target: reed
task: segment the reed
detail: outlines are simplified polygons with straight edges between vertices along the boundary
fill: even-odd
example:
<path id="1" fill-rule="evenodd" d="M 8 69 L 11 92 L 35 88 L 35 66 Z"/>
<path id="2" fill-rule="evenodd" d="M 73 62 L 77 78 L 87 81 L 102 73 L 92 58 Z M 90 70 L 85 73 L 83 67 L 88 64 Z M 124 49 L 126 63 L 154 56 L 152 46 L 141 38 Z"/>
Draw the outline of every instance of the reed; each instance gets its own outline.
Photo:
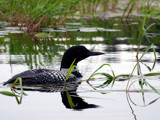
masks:
<path id="1" fill-rule="evenodd" d="M 0 3 L 0 13 L 1 17 L 0 20 L 7 21 L 11 23 L 12 25 L 16 26 L 27 27 L 27 32 L 33 32 L 41 30 L 39 29 L 40 27 L 49 26 L 56 27 L 59 25 L 63 25 L 64 21 L 69 17 L 79 16 L 81 17 L 85 17 L 89 16 L 90 17 L 99 15 L 109 11 L 114 12 L 119 12 L 123 11 L 122 18 L 124 17 L 127 12 L 127 18 L 129 17 L 133 10 L 134 11 L 146 11 L 151 14 L 159 14 L 159 7 L 152 7 L 152 3 L 154 2 L 155 3 L 157 1 L 150 2 L 149 0 L 145 1 L 140 1 L 130 0 L 127 2 L 123 3 L 122 0 L 92 0 L 44 0 L 46 1 L 40 0 L 27 0 L 23 1 L 15 0 L 1 0 Z M 125 6 L 123 5 L 126 4 Z"/>

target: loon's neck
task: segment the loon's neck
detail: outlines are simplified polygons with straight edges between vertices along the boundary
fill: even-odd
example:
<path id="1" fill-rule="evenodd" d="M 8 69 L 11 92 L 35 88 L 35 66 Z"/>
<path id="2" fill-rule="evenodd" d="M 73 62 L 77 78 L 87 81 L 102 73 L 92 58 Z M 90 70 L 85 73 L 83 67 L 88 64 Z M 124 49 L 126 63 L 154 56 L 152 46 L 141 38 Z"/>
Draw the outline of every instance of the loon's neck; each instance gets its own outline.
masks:
<path id="1" fill-rule="evenodd" d="M 78 69 L 76 67 L 72 70 L 72 74 L 76 76 L 77 78 L 84 77 L 80 74 L 82 73 L 79 73 Z M 63 72 L 68 73 L 69 68 L 61 68 L 62 73 Z"/>

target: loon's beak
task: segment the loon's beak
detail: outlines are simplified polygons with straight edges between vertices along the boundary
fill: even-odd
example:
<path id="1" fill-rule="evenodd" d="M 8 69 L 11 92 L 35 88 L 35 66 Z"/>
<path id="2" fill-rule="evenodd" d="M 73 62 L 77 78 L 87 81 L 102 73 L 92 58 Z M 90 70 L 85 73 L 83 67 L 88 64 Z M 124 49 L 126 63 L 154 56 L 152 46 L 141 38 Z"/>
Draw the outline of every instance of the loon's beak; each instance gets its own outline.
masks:
<path id="1" fill-rule="evenodd" d="M 100 52 L 93 52 L 91 51 L 86 54 L 89 56 L 93 56 L 105 54 L 106 53 Z"/>

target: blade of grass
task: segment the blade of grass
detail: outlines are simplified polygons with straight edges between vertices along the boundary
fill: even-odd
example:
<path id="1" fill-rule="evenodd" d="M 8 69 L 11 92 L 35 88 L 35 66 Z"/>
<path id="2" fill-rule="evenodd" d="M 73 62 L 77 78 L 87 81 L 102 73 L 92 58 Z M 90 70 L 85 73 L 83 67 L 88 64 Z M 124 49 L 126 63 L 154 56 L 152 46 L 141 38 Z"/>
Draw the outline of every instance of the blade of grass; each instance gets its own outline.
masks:
<path id="1" fill-rule="evenodd" d="M 0 95 L 1 94 L 8 96 L 13 96 L 11 97 L 19 96 L 15 94 L 15 93 L 7 91 L 0 91 Z"/>
<path id="2" fill-rule="evenodd" d="M 114 78 L 115 78 L 115 76 L 114 72 L 111 67 L 110 64 L 104 64 L 102 65 L 93 72 L 87 80 L 88 82 L 94 75 L 95 77 L 96 72 L 101 69 L 101 68 L 105 66 L 109 66 L 110 67 Z M 108 75 L 109 75 L 109 74 L 108 73 Z"/>
<path id="3" fill-rule="evenodd" d="M 108 78 L 111 79 L 111 77 L 113 82 L 112 83 L 112 87 L 114 85 L 115 79 L 116 77 L 114 72 L 110 65 L 111 64 L 104 64 L 102 65 L 94 71 L 86 81 L 88 84 L 89 82 L 89 80 L 92 79 L 93 76 L 98 75 L 98 74 L 103 75 Z M 114 76 L 112 76 L 107 73 L 95 73 L 103 67 L 105 66 L 109 66 L 111 68 L 112 74 Z M 106 82 L 110 84 L 111 82 Z"/>
<path id="4" fill-rule="evenodd" d="M 22 79 L 18 77 L 12 85 L 11 87 L 14 87 L 18 82 L 19 84 L 19 86 L 21 90 L 21 94 L 22 94 L 26 95 L 23 90 L 22 81 Z"/>
<path id="5" fill-rule="evenodd" d="M 103 84 L 96 87 L 97 88 L 103 88 L 108 86 L 113 80 L 112 79 L 108 79 L 108 80 L 103 83 Z"/>
<path id="6" fill-rule="evenodd" d="M 92 77 L 96 75 L 102 75 L 108 78 L 109 79 L 113 79 L 113 78 L 110 74 L 106 73 L 95 73 Z"/>
<path id="7" fill-rule="evenodd" d="M 144 83 L 145 80 L 139 79 L 139 84 L 141 88 L 142 92 L 142 97 L 144 105 L 145 104 L 145 100 L 144 91 L 143 87 Z"/>
<path id="8" fill-rule="evenodd" d="M 48 13 L 46 12 L 50 10 L 54 8 L 52 7 L 54 7 L 60 2 L 57 0 L 56 2 L 51 5 L 51 6 L 46 9 L 41 13 L 40 14 L 39 16 L 41 16 L 45 14 L 46 13 Z"/>
<path id="9" fill-rule="evenodd" d="M 154 87 L 146 81 L 144 81 L 151 89 L 152 87 L 152 90 L 156 93 L 160 95 L 160 94 L 155 87 Z"/>
<path id="10" fill-rule="evenodd" d="M 155 59 L 152 67 L 152 71 L 154 69 L 157 59 L 156 55 L 156 51 L 153 45 L 152 49 L 153 49 Z"/>
<path id="11" fill-rule="evenodd" d="M 142 59 L 143 57 L 148 51 L 152 46 L 154 44 L 152 44 L 146 48 L 145 49 L 143 53 L 139 59 L 138 60 L 131 73 L 131 77 L 132 76 L 134 71 L 137 66 L 138 64 L 139 66 L 139 63 Z M 126 87 L 126 91 L 130 90 L 129 89 L 129 81 L 130 81 L 129 79 Z"/>
<path id="12" fill-rule="evenodd" d="M 160 75 L 160 73 L 146 73 L 148 74 L 144 74 L 144 76 L 153 76 Z"/>
<path id="13" fill-rule="evenodd" d="M 75 106 L 69 93 L 67 89 L 66 91 L 68 102 L 71 108 L 74 109 L 75 107 Z"/>
<path id="14" fill-rule="evenodd" d="M 160 97 L 157 98 L 149 103 L 148 105 L 150 105 L 154 103 L 158 100 L 160 99 Z"/>
<path id="15" fill-rule="evenodd" d="M 151 27 L 156 24 L 154 23 L 150 24 L 145 30 L 145 28 L 141 28 L 143 29 L 143 34 L 147 39 L 149 43 L 151 43 L 148 37 L 147 31 L 151 28 L 149 27 Z"/>
<path id="16" fill-rule="evenodd" d="M 75 58 L 72 63 L 70 67 L 69 68 L 66 78 L 64 81 L 64 83 L 65 83 L 71 74 L 73 70 L 75 67 L 74 63 L 76 60 L 76 58 Z"/>
<path id="17" fill-rule="evenodd" d="M 19 86 L 21 90 L 20 95 L 20 99 L 18 99 L 18 96 L 15 96 L 16 100 L 18 104 L 21 104 L 22 102 L 23 95 L 27 95 L 28 94 L 24 93 L 22 83 L 22 79 L 18 77 L 12 85 L 11 87 L 14 88 L 14 87 L 18 82 L 19 84 Z M 16 92 L 15 89 L 14 91 Z"/>
<path id="18" fill-rule="evenodd" d="M 141 56 L 138 60 L 131 73 L 131 75 L 132 75 L 135 69 L 139 63 L 142 59 L 143 57 L 153 45 L 154 44 L 152 44 L 148 46 L 145 50 Z"/>

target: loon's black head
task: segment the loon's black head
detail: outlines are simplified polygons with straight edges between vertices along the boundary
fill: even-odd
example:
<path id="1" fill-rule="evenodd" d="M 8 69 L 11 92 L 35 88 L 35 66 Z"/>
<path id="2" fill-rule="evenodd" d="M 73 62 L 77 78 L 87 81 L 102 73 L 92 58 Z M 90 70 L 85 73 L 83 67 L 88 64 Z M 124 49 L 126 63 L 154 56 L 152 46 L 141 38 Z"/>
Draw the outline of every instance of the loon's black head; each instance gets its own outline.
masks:
<path id="1" fill-rule="evenodd" d="M 76 58 L 76 60 L 74 64 L 75 65 L 77 65 L 78 62 L 90 56 L 94 56 L 103 54 L 105 53 L 99 52 L 93 52 L 87 49 L 86 47 L 82 46 L 74 46 L 70 48 L 64 53 L 61 64 L 61 68 L 59 69 L 65 68 L 65 69 L 69 68 L 75 58 Z"/>

